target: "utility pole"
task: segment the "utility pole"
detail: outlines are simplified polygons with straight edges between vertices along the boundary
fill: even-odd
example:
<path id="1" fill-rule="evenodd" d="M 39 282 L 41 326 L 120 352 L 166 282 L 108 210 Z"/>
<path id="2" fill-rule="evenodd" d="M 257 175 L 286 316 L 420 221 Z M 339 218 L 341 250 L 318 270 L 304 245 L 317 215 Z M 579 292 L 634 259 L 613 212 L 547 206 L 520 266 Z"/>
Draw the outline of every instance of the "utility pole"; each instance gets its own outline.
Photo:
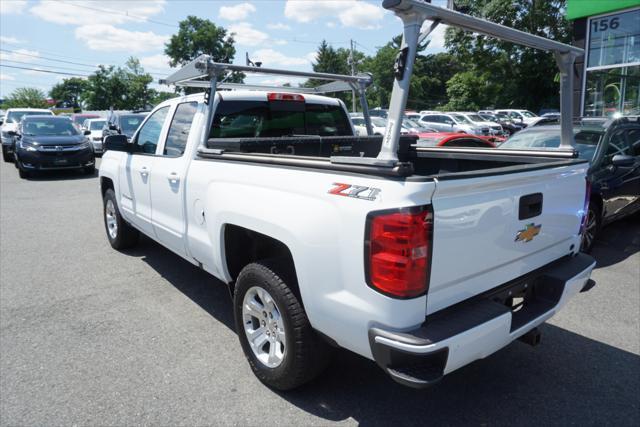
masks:
<path id="1" fill-rule="evenodd" d="M 355 65 L 354 46 L 354 42 L 351 38 L 350 43 L 350 52 L 349 61 L 351 69 L 351 75 L 354 76 L 355 74 Z M 357 109 L 356 104 L 356 94 L 355 90 L 352 90 L 352 112 L 356 112 Z"/>

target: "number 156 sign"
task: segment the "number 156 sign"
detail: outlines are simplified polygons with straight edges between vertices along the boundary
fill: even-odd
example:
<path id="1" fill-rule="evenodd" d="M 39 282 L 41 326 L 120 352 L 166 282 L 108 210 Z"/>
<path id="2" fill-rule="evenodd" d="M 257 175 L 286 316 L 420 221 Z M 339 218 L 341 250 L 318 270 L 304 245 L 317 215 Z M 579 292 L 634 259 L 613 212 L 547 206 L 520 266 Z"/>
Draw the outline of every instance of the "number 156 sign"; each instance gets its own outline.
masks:
<path id="1" fill-rule="evenodd" d="M 617 29 L 620 26 L 619 17 L 615 17 L 611 18 L 604 18 L 591 21 L 591 29 L 594 33 Z"/>

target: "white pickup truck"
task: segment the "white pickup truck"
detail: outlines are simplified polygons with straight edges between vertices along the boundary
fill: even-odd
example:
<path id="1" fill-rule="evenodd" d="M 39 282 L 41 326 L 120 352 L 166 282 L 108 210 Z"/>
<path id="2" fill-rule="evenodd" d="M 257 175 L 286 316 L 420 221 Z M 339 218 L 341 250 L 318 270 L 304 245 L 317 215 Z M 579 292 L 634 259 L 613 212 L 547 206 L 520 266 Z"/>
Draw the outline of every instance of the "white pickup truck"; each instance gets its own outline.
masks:
<path id="1" fill-rule="evenodd" d="M 419 148 L 407 137 L 401 137 L 393 119 L 403 113 L 393 100 L 387 136 L 355 137 L 343 102 L 314 94 L 266 91 L 215 91 L 219 70 L 250 70 L 199 58 L 192 68 L 211 81 L 198 80 L 198 85 L 213 88 L 205 95 L 190 95 L 163 102 L 150 113 L 129 143 L 119 135 L 108 137 L 99 172 L 107 236 L 113 248 L 124 249 L 135 244 L 140 231 L 227 284 L 231 290 L 238 337 L 250 366 L 263 383 L 281 390 L 292 389 L 315 377 L 326 364 L 330 347 L 343 347 L 377 362 L 396 382 L 415 387 L 425 387 L 466 364 L 489 355 L 518 338 L 533 344 L 540 338 L 536 327 L 554 315 L 572 297 L 596 284 L 589 277 L 596 262 L 579 251 L 588 198 L 587 163 L 573 157 L 544 152 L 517 153 L 506 150 Z M 392 165 L 375 157 L 394 137 L 398 158 Z M 184 72 L 173 80 L 186 80 Z"/>

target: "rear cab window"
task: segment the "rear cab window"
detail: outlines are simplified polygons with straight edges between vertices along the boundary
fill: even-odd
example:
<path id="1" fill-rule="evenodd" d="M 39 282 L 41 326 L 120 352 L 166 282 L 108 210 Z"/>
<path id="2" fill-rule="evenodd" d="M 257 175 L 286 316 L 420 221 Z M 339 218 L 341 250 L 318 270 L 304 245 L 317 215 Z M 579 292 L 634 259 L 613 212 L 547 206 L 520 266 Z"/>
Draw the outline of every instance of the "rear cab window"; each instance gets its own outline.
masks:
<path id="1" fill-rule="evenodd" d="M 306 135 L 331 136 L 349 136 L 353 135 L 349 119 L 341 105 L 332 105 L 290 101 L 264 101 L 222 100 L 216 109 L 209 137 L 214 138 L 244 138 L 267 137 L 280 137 Z"/>

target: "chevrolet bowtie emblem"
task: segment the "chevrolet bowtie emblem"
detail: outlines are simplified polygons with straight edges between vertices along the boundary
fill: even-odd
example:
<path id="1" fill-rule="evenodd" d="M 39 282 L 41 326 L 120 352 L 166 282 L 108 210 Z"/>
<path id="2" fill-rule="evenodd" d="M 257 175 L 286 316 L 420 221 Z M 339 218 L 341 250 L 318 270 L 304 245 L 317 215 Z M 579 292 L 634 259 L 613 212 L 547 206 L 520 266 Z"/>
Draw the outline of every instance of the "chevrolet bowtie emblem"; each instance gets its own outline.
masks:
<path id="1" fill-rule="evenodd" d="M 541 229 L 541 225 L 536 225 L 533 223 L 525 225 L 525 229 L 519 231 L 516 236 L 515 241 L 530 242 L 533 238 L 539 234 Z"/>

